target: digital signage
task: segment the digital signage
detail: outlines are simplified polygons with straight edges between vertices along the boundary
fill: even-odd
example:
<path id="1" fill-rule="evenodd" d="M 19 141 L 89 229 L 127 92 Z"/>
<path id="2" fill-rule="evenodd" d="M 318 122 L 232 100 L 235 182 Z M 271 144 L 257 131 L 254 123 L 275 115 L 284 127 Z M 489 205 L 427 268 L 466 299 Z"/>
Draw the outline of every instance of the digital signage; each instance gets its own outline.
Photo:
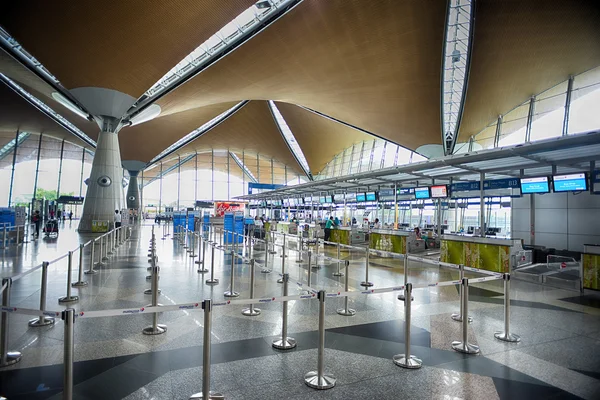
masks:
<path id="1" fill-rule="evenodd" d="M 428 199 L 430 198 L 430 194 L 429 187 L 416 187 L 415 189 L 414 187 L 415 199 Z"/>
<path id="2" fill-rule="evenodd" d="M 587 189 L 587 181 L 585 173 L 580 173 L 576 174 L 564 175 L 559 175 L 553 176 L 553 182 L 554 192 L 584 191 L 588 190 Z"/>
<path id="3" fill-rule="evenodd" d="M 521 178 L 521 193 L 524 194 L 545 193 L 549 193 L 549 186 L 548 177 L 537 177 L 533 178 Z"/>
<path id="4" fill-rule="evenodd" d="M 446 185 L 439 185 L 435 186 L 431 186 L 430 190 L 432 199 L 433 198 L 447 198 L 448 196 L 448 186 Z"/>
<path id="5" fill-rule="evenodd" d="M 376 193 L 374 192 L 366 192 L 365 197 L 366 197 L 366 201 L 376 201 Z"/>
<path id="6" fill-rule="evenodd" d="M 356 196 L 356 201 L 359 202 L 364 202 L 366 201 L 366 197 L 365 193 L 357 193 Z"/>

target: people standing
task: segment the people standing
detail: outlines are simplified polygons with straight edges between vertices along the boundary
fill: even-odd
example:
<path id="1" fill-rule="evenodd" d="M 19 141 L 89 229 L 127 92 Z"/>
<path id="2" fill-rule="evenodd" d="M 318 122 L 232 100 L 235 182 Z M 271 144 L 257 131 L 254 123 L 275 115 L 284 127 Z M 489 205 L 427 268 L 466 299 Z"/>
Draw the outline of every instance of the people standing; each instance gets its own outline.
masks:
<path id="1" fill-rule="evenodd" d="M 122 217 L 119 211 L 120 210 L 115 210 L 115 228 L 117 228 L 121 227 L 122 223 Z"/>
<path id="2" fill-rule="evenodd" d="M 69 215 L 69 219 L 70 223 L 72 221 L 73 213 L 71 210 L 68 215 Z"/>
<path id="3" fill-rule="evenodd" d="M 326 225 L 324 231 L 324 241 L 327 242 L 330 240 L 331 230 L 334 223 L 334 221 L 333 216 L 329 216 L 331 217 L 327 220 Z"/>
<path id="4" fill-rule="evenodd" d="M 39 237 L 39 233 L 41 221 L 40 211 L 35 211 L 35 212 L 31 219 L 32 221 L 35 225 L 35 234 L 36 238 Z"/>

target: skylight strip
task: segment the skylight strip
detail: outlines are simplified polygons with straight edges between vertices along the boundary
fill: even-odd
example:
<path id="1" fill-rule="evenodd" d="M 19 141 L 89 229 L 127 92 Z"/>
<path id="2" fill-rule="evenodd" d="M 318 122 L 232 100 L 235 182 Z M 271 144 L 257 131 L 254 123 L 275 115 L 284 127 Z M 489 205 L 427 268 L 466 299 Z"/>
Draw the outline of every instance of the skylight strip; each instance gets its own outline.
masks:
<path id="1" fill-rule="evenodd" d="M 0 160 L 1 160 L 15 148 L 16 143 L 17 147 L 23 143 L 31 134 L 27 132 L 19 132 L 18 141 L 17 143 L 16 138 L 11 140 L 4 146 L 0 150 Z"/>
<path id="2" fill-rule="evenodd" d="M 157 81 L 145 94 L 150 99 L 168 88 L 200 66 L 210 62 L 214 54 L 221 51 L 226 47 L 234 47 L 240 42 L 254 33 L 261 26 L 261 22 L 271 16 L 278 13 L 288 6 L 300 2 L 297 0 L 268 0 L 270 7 L 266 8 L 260 8 L 255 4 L 247 9 L 199 46 Z M 256 3 L 265 3 L 263 0 Z"/>
<path id="3" fill-rule="evenodd" d="M 252 173 L 237 155 L 233 152 L 229 151 L 229 153 L 234 160 L 238 165 L 251 180 L 252 182 L 257 183 L 258 183 L 258 181 L 254 175 Z"/>
<path id="4" fill-rule="evenodd" d="M 308 177 L 312 179 L 312 175 L 307 161 L 304 155 L 291 130 L 283 117 L 273 101 L 269 100 L 268 103 L 275 118 L 275 120 L 287 144 L 291 150 L 296 159 L 299 163 Z"/>
<path id="5" fill-rule="evenodd" d="M 96 147 L 96 143 L 81 130 L 36 97 L 25 90 L 15 82 L 0 72 L 0 80 L 2 80 L 33 104 L 59 123 L 60 124 L 76 136 L 94 148 Z"/>
<path id="6" fill-rule="evenodd" d="M 464 102 L 470 54 L 470 46 L 472 30 L 472 0 L 451 0 L 446 21 L 446 32 L 443 65 L 442 128 L 442 135 L 445 154 L 451 154 L 454 148 L 457 137 Z"/>
<path id="7" fill-rule="evenodd" d="M 242 101 L 229 109 L 208 121 L 167 148 L 149 162 L 148 165 L 153 164 L 173 152 L 186 145 L 210 130 L 225 120 L 249 102 L 247 101 Z"/>

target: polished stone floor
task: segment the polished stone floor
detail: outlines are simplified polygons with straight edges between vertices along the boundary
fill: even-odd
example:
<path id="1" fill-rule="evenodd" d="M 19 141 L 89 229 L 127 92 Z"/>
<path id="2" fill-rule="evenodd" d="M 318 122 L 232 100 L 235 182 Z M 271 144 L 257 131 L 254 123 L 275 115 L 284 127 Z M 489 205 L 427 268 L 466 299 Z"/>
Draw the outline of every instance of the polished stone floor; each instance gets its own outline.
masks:
<path id="1" fill-rule="evenodd" d="M 350 307 L 358 310 L 354 317 L 339 316 L 335 310 L 343 305 L 343 299 L 326 299 L 326 326 L 325 370 L 337 376 L 337 386 L 328 391 L 316 391 L 304 385 L 303 374 L 317 368 L 318 302 L 314 300 L 291 301 L 289 305 L 288 331 L 298 342 L 298 348 L 285 352 L 273 349 L 270 342 L 281 333 L 282 303 L 260 304 L 261 316 L 245 317 L 238 305 L 216 307 L 213 311 L 211 389 L 224 393 L 228 399 L 372 398 L 377 399 L 417 398 L 451 399 L 600 398 L 600 301 L 592 294 L 581 297 L 576 293 L 512 280 L 512 331 L 522 336 L 520 344 L 497 342 L 492 333 L 503 328 L 502 281 L 487 282 L 470 286 L 470 315 L 475 319 L 469 326 L 470 342 L 481 346 L 481 355 L 464 355 L 451 350 L 451 341 L 461 339 L 460 324 L 449 318 L 460 307 L 456 286 L 415 289 L 411 325 L 412 353 L 421 358 L 424 365 L 421 370 L 406 370 L 393 365 L 391 356 L 404 352 L 404 307 L 393 292 L 351 298 Z M 182 310 L 161 313 L 159 318 L 169 329 L 161 336 L 145 336 L 140 331 L 151 322 L 151 315 L 130 315 L 76 320 L 75 326 L 75 399 L 184 399 L 201 390 L 202 363 L 203 311 Z M 0 394 L 10 399 L 60 399 L 62 390 L 63 322 L 58 320 L 55 326 L 28 328 L 29 315 L 9 314 L 9 349 L 23 352 L 22 362 L 0 370 Z M 81 300 L 70 305 L 79 312 L 139 307 L 148 304 L 147 251 L 152 228 L 146 226 L 133 231 L 133 235 L 96 274 L 83 276 L 90 286 L 72 290 Z M 207 286 L 189 254 L 175 241 L 158 235 L 157 248 L 160 270 L 160 303 L 168 305 L 200 301 L 208 297 L 220 302 L 229 288 L 231 257 L 215 251 L 215 276 L 221 280 L 218 286 Z M 9 277 L 56 257 L 90 239 L 79 235 L 67 222 L 57 239 L 42 239 L 4 251 L 0 260 L 0 276 Z M 371 256 L 369 279 L 379 289 L 403 284 L 402 262 Z M 38 308 L 41 276 L 39 270 L 13 283 L 11 301 L 13 307 Z M 256 298 L 282 294 L 282 285 L 276 283 L 283 259 L 277 253 L 266 261 L 274 270 L 268 275 L 255 270 Z M 66 259 L 49 267 L 47 310 L 65 309 L 56 300 L 66 294 Z M 417 284 L 441 282 L 458 278 L 458 272 L 410 262 L 410 282 Z M 311 287 L 331 291 L 343 290 L 344 278 L 333 276 L 338 264 L 320 259 L 321 268 L 313 274 Z M 365 279 L 364 254 L 343 252 L 340 257 L 350 260 L 349 289 L 361 290 L 360 282 Z M 291 250 L 285 264 L 292 280 L 307 283 L 307 261 L 297 262 L 297 253 Z M 235 263 L 235 290 L 240 292 L 240 299 L 249 298 L 249 266 Z M 253 254 L 260 264 L 265 263 L 265 252 L 257 248 Z M 290 294 L 299 294 L 299 286 L 290 283 Z M 334 248 L 326 247 L 327 256 L 337 256 Z M 89 250 L 85 248 L 84 267 L 88 268 Z M 78 268 L 78 256 L 73 257 L 73 268 Z M 210 266 L 210 251 L 205 261 Z"/>

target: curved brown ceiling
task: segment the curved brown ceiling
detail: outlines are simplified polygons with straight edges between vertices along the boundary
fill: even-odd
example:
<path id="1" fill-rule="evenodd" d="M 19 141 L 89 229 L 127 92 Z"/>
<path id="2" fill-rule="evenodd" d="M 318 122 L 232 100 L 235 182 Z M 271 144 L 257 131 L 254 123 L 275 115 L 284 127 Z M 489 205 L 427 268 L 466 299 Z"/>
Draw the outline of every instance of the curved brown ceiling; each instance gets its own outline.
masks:
<path id="1" fill-rule="evenodd" d="M 32 54 L 69 89 L 88 86 L 115 89 L 137 98 L 148 89 L 181 60 L 230 21 L 253 4 L 256 0 L 204 0 L 154 1 L 138 0 L 116 1 L 93 1 L 89 0 L 56 2 L 39 0 L 34 1 L 11 2 L 3 4 L 0 23 L 26 50 Z"/>
<path id="2" fill-rule="evenodd" d="M 184 147 L 178 150 L 178 154 L 183 155 L 210 149 L 227 149 L 233 151 L 247 151 L 269 156 L 287 165 L 297 173 L 304 175 L 300 166 L 294 157 L 278 129 L 266 101 L 251 101 L 220 124 Z"/>
<path id="3" fill-rule="evenodd" d="M 0 131 L 16 134 L 17 130 L 33 133 L 39 133 L 61 139 L 65 139 L 70 142 L 87 148 L 91 147 L 63 128 L 58 124 L 38 110 L 4 84 L 0 83 L 0 116 Z"/>
<path id="4" fill-rule="evenodd" d="M 330 161 L 340 152 L 358 142 L 375 139 L 375 137 L 332 120 L 326 118 L 295 105 L 287 103 L 277 102 L 276 105 L 290 128 L 302 150 L 313 174 L 320 172 L 325 166 Z"/>
<path id="5" fill-rule="evenodd" d="M 569 75 L 579 73 L 600 65 L 600 2 L 593 0 L 566 1 L 562 0 L 478 0 L 476 4 L 475 29 L 468 87 L 460 131 L 460 139 L 466 140 L 496 120 L 499 115 L 503 115 L 529 98 L 568 79 Z"/>
<path id="6" fill-rule="evenodd" d="M 122 160 L 134 160 L 148 162 L 163 151 L 165 149 L 208 121 L 234 106 L 236 103 L 229 103 L 217 104 L 204 107 L 166 116 L 161 118 L 156 118 L 150 121 L 130 127 L 126 127 L 121 130 L 119 134 L 119 138 Z"/>
<path id="7" fill-rule="evenodd" d="M 413 149 L 421 145 L 441 142 L 440 113 L 441 70 L 446 1 L 348 0 L 306 0 L 241 47 L 183 86 L 159 101 L 165 115 L 211 104 L 248 99 L 270 99 L 303 105 L 362 128 Z"/>

